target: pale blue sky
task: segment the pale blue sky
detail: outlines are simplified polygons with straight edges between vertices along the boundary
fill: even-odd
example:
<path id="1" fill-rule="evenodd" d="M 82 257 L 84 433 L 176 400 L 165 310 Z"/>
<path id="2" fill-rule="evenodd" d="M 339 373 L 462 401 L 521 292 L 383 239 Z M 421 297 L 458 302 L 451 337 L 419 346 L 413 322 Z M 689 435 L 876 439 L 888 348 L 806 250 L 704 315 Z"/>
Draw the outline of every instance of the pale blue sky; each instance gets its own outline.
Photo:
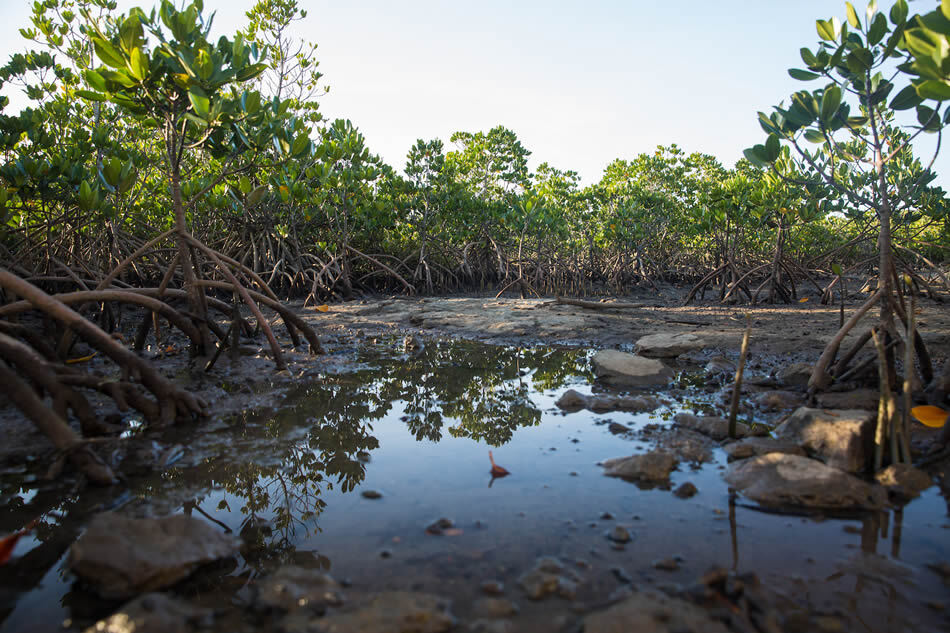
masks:
<path id="1" fill-rule="evenodd" d="M 500 123 L 515 131 L 532 154 L 532 168 L 544 160 L 559 168 L 577 170 L 586 185 L 597 181 L 610 160 L 652 151 L 656 145 L 676 143 L 687 151 L 705 151 L 731 167 L 743 149 L 764 139 L 755 115 L 807 85 L 789 78 L 786 68 L 802 66 L 798 49 L 816 45 L 815 18 L 844 17 L 843 0 L 763 0 L 595 1 L 582 2 L 487 0 L 477 2 L 356 0 L 299 0 L 309 17 L 297 26 L 298 34 L 319 44 L 318 54 L 330 93 L 321 100 L 321 110 L 327 118 L 348 117 L 362 130 L 371 149 L 400 170 L 408 150 L 417 138 L 440 138 L 447 143 L 453 130 L 482 131 Z M 26 25 L 32 0 L 6 0 L 0 10 L 0 58 L 23 47 L 18 28 Z M 254 3 L 250 0 L 205 0 L 206 7 L 216 10 L 216 32 L 230 34 L 244 25 L 244 12 Z M 942 183 L 950 181 L 950 146 L 935 164 Z M 912 2 L 911 11 L 925 9 L 929 1 Z M 932 141 L 920 146 L 932 153 Z M 120 0 L 120 8 L 137 4 Z M 863 3 L 854 4 L 863 15 Z"/>

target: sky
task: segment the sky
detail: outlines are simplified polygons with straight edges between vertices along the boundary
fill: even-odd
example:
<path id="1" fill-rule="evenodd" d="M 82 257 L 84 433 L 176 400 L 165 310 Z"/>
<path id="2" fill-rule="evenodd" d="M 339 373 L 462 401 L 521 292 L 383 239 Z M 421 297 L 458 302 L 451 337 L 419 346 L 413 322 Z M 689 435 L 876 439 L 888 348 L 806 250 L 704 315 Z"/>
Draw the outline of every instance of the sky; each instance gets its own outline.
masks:
<path id="1" fill-rule="evenodd" d="M 297 0 L 309 15 L 295 26 L 296 35 L 319 44 L 317 54 L 329 93 L 320 100 L 322 114 L 328 119 L 347 118 L 360 128 L 370 149 L 400 171 L 404 166 L 406 153 L 417 139 L 441 138 L 450 150 L 449 138 L 454 131 L 485 131 L 499 124 L 510 128 L 531 153 L 530 168 L 545 161 L 557 168 L 578 171 L 584 185 L 598 182 L 607 163 L 675 143 L 686 151 L 711 154 L 731 168 L 746 147 L 765 141 L 755 113 L 767 111 L 798 89 L 820 87 L 820 82 L 802 83 L 787 76 L 789 67 L 802 67 L 799 48 L 817 46 L 816 18 L 845 17 L 843 0 L 720 0 L 714 3 L 695 0 L 478 1 L 420 0 Z M 17 30 L 28 24 L 32 0 L 4 0 L 0 9 L 0 60 L 26 47 Z M 205 0 L 206 9 L 216 11 L 215 33 L 230 35 L 242 27 L 253 0 Z M 950 152 L 946 150 L 935 164 L 940 184 L 950 187 Z M 917 144 L 921 157 L 930 160 L 935 136 Z M 928 0 L 912 2 L 911 12 L 925 10 Z M 119 0 L 120 9 L 151 4 Z M 853 3 L 862 15 L 864 5 L 858 0 Z M 880 1 L 885 12 L 892 2 Z"/>

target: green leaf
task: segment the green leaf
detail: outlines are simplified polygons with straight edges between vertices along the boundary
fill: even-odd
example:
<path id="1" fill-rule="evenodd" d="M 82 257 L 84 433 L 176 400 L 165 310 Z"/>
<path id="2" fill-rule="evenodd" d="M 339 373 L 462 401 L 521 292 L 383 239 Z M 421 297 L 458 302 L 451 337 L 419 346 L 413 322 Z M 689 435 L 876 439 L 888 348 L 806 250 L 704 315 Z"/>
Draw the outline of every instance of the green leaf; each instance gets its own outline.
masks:
<path id="1" fill-rule="evenodd" d="M 124 59 L 120 52 L 109 42 L 96 36 L 92 36 L 93 45 L 96 53 L 100 60 L 107 65 L 113 68 L 124 68 L 126 64 Z"/>
<path id="2" fill-rule="evenodd" d="M 845 63 L 850 71 L 857 75 L 863 75 L 866 71 L 870 69 L 873 62 L 873 54 L 867 48 L 857 48 L 845 57 Z"/>
<path id="3" fill-rule="evenodd" d="M 802 81 L 808 81 L 813 80 L 821 76 L 817 73 L 799 69 L 793 68 L 788 70 L 788 74 L 793 78 Z"/>
<path id="4" fill-rule="evenodd" d="M 210 109 L 210 101 L 208 97 L 202 89 L 196 86 L 189 88 L 188 93 L 189 99 L 197 115 L 203 118 L 208 116 Z"/>
<path id="5" fill-rule="evenodd" d="M 875 15 L 875 16 L 868 31 L 867 38 L 869 45 L 876 45 L 881 41 L 888 31 L 888 27 L 887 20 L 882 12 Z"/>
<path id="6" fill-rule="evenodd" d="M 822 122 L 827 125 L 832 119 L 837 112 L 841 103 L 842 95 L 841 90 L 835 85 L 830 85 L 824 91 L 821 102 L 821 107 L 820 118 Z"/>
<path id="7" fill-rule="evenodd" d="M 944 17 L 950 20 L 950 0 L 941 0 L 940 10 Z"/>
<path id="8" fill-rule="evenodd" d="M 833 273 L 839 276 L 843 275 L 842 274 L 842 269 L 839 263 L 833 263 L 831 267 Z"/>
<path id="9" fill-rule="evenodd" d="M 931 80 L 927 80 L 916 86 L 917 93 L 921 98 L 942 101 L 950 99 L 950 85 L 945 81 Z"/>
<path id="10" fill-rule="evenodd" d="M 867 21 L 870 22 L 877 11 L 878 6 L 877 5 L 877 0 L 870 0 L 867 7 L 866 12 Z"/>
<path id="11" fill-rule="evenodd" d="M 246 175 L 242 175 L 239 180 L 238 185 L 241 192 L 246 195 L 252 190 L 252 185 L 249 179 Z"/>
<path id="12" fill-rule="evenodd" d="M 807 48 L 800 48 L 800 54 L 803 61 L 809 68 L 822 66 L 821 65 L 817 57 Z"/>
<path id="13" fill-rule="evenodd" d="M 236 82 L 244 82 L 255 78 L 265 71 L 267 68 L 267 64 L 263 63 L 258 63 L 246 67 L 238 71 L 235 77 Z"/>
<path id="14" fill-rule="evenodd" d="M 130 75 L 139 81 L 144 81 L 149 69 L 147 58 L 144 56 L 140 47 L 136 47 L 131 49 L 129 61 L 127 65 Z"/>
<path id="15" fill-rule="evenodd" d="M 816 29 L 818 34 L 823 40 L 830 41 L 836 41 L 836 36 L 835 31 L 831 22 L 826 20 L 816 20 Z"/>
<path id="16" fill-rule="evenodd" d="M 939 120 L 934 109 L 924 105 L 917 106 L 917 119 L 921 126 L 928 127 L 932 126 L 935 122 L 939 122 Z"/>
<path id="17" fill-rule="evenodd" d="M 89 101 L 98 102 L 104 102 L 108 101 L 108 96 L 100 93 L 84 90 L 77 90 L 76 93 L 79 96 Z"/>
<path id="18" fill-rule="evenodd" d="M 292 143 L 291 153 L 296 156 L 301 154 L 309 148 L 310 140 L 307 134 L 305 133 L 297 136 Z"/>
<path id="19" fill-rule="evenodd" d="M 915 107 L 921 103 L 921 98 L 918 94 L 917 89 L 914 85 L 908 85 L 898 93 L 890 103 L 890 108 L 899 111 L 910 109 Z"/>
<path id="20" fill-rule="evenodd" d="M 893 24 L 900 25 L 904 23 L 908 15 L 909 8 L 906 0 L 898 0 L 891 9 L 890 12 L 890 17 Z"/>
<path id="21" fill-rule="evenodd" d="M 100 92 L 107 92 L 107 87 L 105 78 L 99 73 L 93 70 L 87 70 L 83 73 L 85 78 L 90 87 Z"/>
<path id="22" fill-rule="evenodd" d="M 847 19 L 849 24 L 856 29 L 860 28 L 860 22 L 857 13 L 854 8 L 851 2 L 846 2 Z"/>
<path id="23" fill-rule="evenodd" d="M 825 136 L 819 131 L 811 128 L 804 131 L 804 136 L 809 142 L 818 144 L 826 142 Z"/>
<path id="24" fill-rule="evenodd" d="M 765 145 L 765 151 L 766 159 L 771 163 L 775 161 L 779 156 L 781 148 L 778 136 L 774 134 L 770 134 Z"/>
<path id="25" fill-rule="evenodd" d="M 267 185 L 261 185 L 256 188 L 247 195 L 247 204 L 252 206 L 257 204 L 261 200 L 268 189 Z"/>

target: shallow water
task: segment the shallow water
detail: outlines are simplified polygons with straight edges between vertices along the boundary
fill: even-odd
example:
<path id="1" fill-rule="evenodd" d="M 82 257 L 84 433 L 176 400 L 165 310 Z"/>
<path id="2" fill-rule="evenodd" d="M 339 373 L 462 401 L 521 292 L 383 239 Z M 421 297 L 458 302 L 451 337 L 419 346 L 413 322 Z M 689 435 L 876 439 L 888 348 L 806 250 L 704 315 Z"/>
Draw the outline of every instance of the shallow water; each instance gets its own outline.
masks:
<path id="1" fill-rule="evenodd" d="M 597 462 L 649 448 L 635 433 L 619 436 L 607 431 L 608 420 L 639 429 L 650 422 L 663 424 L 684 405 L 674 399 L 651 414 L 560 412 L 553 403 L 568 387 L 591 393 L 586 353 L 546 348 L 522 349 L 456 342 L 429 343 L 421 355 L 407 355 L 395 339 L 360 352 L 361 370 L 327 377 L 292 390 L 277 411 L 249 413 L 228 422 L 175 431 L 161 441 L 186 445 L 186 457 L 164 473 L 133 479 L 118 501 L 95 491 L 76 498 L 53 486 L 36 488 L 16 473 L 3 476 L 3 505 L 19 518 L 47 509 L 37 538 L 22 539 L 9 566 L 0 569 L 1 633 L 86 626 L 115 607 L 86 594 L 65 567 L 65 551 L 91 510 L 119 505 L 136 515 L 186 512 L 241 535 L 247 544 L 238 559 L 204 570 L 175 590 L 194 600 L 216 606 L 248 603 L 254 580 L 285 562 L 328 569 L 335 578 L 347 580 L 349 600 L 384 589 L 422 590 L 453 598 L 455 615 L 468 617 L 482 581 L 499 580 L 523 608 L 518 623 L 550 629 L 573 616 L 568 602 L 555 598 L 537 604 L 523 600 L 515 580 L 541 555 L 558 556 L 582 578 L 576 604 L 599 604 L 625 580 L 641 585 L 688 584 L 713 565 L 754 573 L 788 600 L 785 608 L 852 616 L 860 631 L 942 630 L 947 617 L 924 604 L 947 599 L 947 588 L 925 564 L 950 558 L 947 506 L 934 487 L 902 510 L 837 519 L 764 513 L 731 499 L 720 473 L 726 457 L 716 448 L 715 461 L 696 470 L 683 463 L 671 478 L 672 488 L 690 480 L 700 493 L 685 501 L 665 489 L 643 489 L 626 481 L 604 477 Z M 605 536 L 617 524 L 628 527 L 635 539 L 619 550 Z M 425 527 L 443 516 L 455 524 L 441 535 L 428 534 Z M 512 475 L 492 480 L 488 450 Z M 674 557 L 681 562 L 676 571 L 657 571 L 653 562 Z M 692 395 L 688 407 L 702 406 L 712 396 Z M 368 489 L 382 494 L 377 500 L 361 496 Z"/>

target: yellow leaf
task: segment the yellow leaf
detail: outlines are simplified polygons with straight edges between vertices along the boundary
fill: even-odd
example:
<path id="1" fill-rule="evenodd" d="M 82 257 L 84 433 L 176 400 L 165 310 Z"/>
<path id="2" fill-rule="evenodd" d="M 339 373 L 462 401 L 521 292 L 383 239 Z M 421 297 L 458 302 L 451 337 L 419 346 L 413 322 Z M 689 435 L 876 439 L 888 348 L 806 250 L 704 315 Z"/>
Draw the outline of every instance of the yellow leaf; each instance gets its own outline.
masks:
<path id="1" fill-rule="evenodd" d="M 99 352 L 94 352 L 87 356 L 65 360 L 66 364 L 74 364 L 79 363 L 86 362 L 90 360 L 96 356 Z"/>
<path id="2" fill-rule="evenodd" d="M 316 310 L 320 312 L 324 312 L 324 313 L 329 311 L 329 306 L 325 304 L 317 306 L 316 305 Z"/>
<path id="3" fill-rule="evenodd" d="M 797 302 L 802 303 L 808 302 L 809 298 L 807 297 L 803 297 Z"/>
<path id="4" fill-rule="evenodd" d="M 940 428 L 944 426 L 947 420 L 948 412 L 939 407 L 927 405 L 912 407 L 911 412 L 912 416 L 926 426 L 934 428 Z"/>

